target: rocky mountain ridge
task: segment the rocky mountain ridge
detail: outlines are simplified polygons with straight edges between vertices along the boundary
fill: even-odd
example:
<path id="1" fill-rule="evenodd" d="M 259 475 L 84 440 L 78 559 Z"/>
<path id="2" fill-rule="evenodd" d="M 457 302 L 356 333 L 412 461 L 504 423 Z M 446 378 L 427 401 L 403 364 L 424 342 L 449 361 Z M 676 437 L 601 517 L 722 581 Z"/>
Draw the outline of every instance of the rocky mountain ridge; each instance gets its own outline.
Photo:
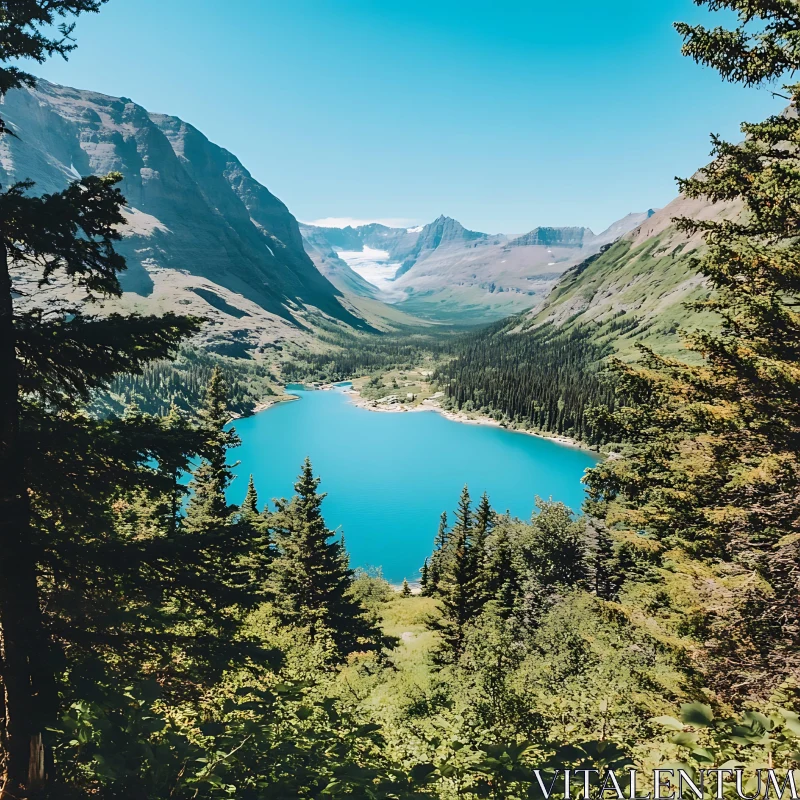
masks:
<path id="1" fill-rule="evenodd" d="M 375 223 L 357 227 L 325 228 L 300 224 L 306 250 L 322 272 L 340 289 L 382 300 L 421 317 L 435 320 L 481 323 L 538 306 L 559 277 L 567 270 L 645 221 L 655 213 L 651 208 L 646 212 L 628 215 L 597 235 L 585 227 L 536 227 L 524 235 L 490 234 L 469 230 L 454 219 L 443 215 L 427 225 L 411 228 L 392 228 Z"/>

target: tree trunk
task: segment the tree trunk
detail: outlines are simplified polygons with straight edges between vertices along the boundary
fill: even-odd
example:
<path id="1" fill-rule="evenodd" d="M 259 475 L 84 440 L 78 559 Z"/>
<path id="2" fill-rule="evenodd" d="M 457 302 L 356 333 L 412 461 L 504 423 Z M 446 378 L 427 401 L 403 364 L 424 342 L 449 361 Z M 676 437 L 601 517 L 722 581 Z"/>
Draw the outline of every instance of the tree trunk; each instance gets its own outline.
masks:
<path id="1" fill-rule="evenodd" d="M 46 675 L 46 659 L 33 544 L 31 540 L 30 508 L 19 436 L 18 373 L 13 316 L 12 286 L 6 247 L 0 235 L 0 689 L 2 696 L 0 703 L 0 800 L 33 797 L 45 782 L 45 756 L 42 735 L 44 724 L 42 701 L 44 686 L 41 678 Z"/>

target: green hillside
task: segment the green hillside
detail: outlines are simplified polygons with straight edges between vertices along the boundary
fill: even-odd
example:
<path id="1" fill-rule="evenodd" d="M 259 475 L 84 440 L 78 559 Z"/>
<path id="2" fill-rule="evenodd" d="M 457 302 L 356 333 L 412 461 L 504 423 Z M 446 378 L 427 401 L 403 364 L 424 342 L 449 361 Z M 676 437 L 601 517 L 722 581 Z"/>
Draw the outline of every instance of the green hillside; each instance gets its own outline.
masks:
<path id="1" fill-rule="evenodd" d="M 452 347 L 456 357 L 435 373 L 451 407 L 490 415 L 511 426 L 570 436 L 598 446 L 606 439 L 591 421 L 592 406 L 615 407 L 613 387 L 603 378 L 602 369 L 612 355 L 631 362 L 638 357 L 637 343 L 643 343 L 659 353 L 695 362 L 699 356 L 683 348 L 680 330 L 715 329 L 720 323 L 713 315 L 690 308 L 687 304 L 710 297 L 707 281 L 697 272 L 696 260 L 703 251 L 703 239 L 681 232 L 673 219 L 684 216 L 704 220 L 729 218 L 738 214 L 738 206 L 714 204 L 680 197 L 652 216 L 631 233 L 564 273 L 541 308 L 459 339 Z"/>
<path id="2" fill-rule="evenodd" d="M 550 322 L 558 327 L 571 328 L 591 326 L 597 343 L 610 345 L 624 360 L 636 355 L 635 343 L 641 342 L 665 354 L 675 355 L 686 352 L 680 342 L 679 330 L 715 325 L 711 316 L 686 307 L 687 303 L 708 298 L 709 292 L 705 280 L 697 272 L 696 259 L 702 252 L 703 243 L 699 236 L 690 236 L 680 231 L 674 222 L 674 218 L 685 216 L 695 219 L 729 218 L 738 214 L 738 207 L 692 201 L 680 196 L 638 228 L 599 254 L 566 272 L 541 308 L 527 317 L 522 327 L 526 329 Z"/>

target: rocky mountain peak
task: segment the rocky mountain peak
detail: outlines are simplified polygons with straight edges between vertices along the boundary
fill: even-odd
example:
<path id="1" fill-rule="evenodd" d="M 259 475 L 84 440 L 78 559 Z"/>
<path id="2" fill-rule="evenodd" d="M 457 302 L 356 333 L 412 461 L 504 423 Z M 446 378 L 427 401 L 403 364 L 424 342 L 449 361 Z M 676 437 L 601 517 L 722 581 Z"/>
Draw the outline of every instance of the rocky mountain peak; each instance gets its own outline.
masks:
<path id="1" fill-rule="evenodd" d="M 584 227 L 537 227 L 522 236 L 518 237 L 510 242 L 510 246 L 535 246 L 558 247 L 582 247 L 586 238 L 593 236 L 592 230 Z"/>
<path id="2" fill-rule="evenodd" d="M 424 226 L 419 235 L 418 244 L 418 252 L 435 249 L 440 246 L 453 242 L 473 241 L 478 239 L 487 238 L 486 234 L 468 230 L 456 220 L 441 214 L 436 220 Z"/>

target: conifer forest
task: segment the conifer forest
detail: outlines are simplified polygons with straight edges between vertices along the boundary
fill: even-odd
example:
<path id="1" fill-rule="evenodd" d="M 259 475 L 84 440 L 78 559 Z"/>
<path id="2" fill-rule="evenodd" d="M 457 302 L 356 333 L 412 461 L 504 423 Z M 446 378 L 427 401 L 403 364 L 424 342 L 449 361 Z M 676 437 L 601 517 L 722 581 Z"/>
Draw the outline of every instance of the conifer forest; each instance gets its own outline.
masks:
<path id="1" fill-rule="evenodd" d="M 356 330 L 322 309 L 320 321 L 296 326 L 312 346 L 287 346 L 277 362 L 218 355 L 198 345 L 209 320 L 193 313 L 102 310 L 122 296 L 128 252 L 120 229 L 130 211 L 121 172 L 72 178 L 63 190 L 21 179 L 0 188 L 0 800 L 271 800 L 341 798 L 458 800 L 548 798 L 546 788 L 558 770 L 740 769 L 745 795 L 756 796 L 755 769 L 800 770 L 800 114 L 800 83 L 800 7 L 795 0 L 697 0 L 696 5 L 719 15 L 719 27 L 676 23 L 685 58 L 736 85 L 769 86 L 786 97 L 787 112 L 743 124 L 740 142 L 714 137 L 711 163 L 678 183 L 684 198 L 741 207 L 738 217 L 680 217 L 676 228 L 701 242 L 693 268 L 709 291 L 688 301 L 701 323 L 685 326 L 678 355 L 640 341 L 632 358 L 620 356 L 613 339 L 629 323 L 558 325 L 517 313 L 491 325 Z M 478 412 L 509 426 L 571 437 L 603 456 L 586 475 L 583 508 L 539 497 L 529 517 L 518 519 L 469 484 L 429 524 L 430 553 L 400 586 L 351 562 L 345 533 L 326 522 L 326 482 L 310 458 L 297 465 L 293 493 L 281 498 L 252 477 L 241 505 L 229 502 L 239 439 L 236 419 L 275 399 L 285 384 L 371 379 L 376 397 L 396 391 L 381 376 L 422 367 L 426 383 L 450 412 Z M 81 45 L 72 23 L 108 13 L 105 0 L 0 0 L 0 98 L 38 84 L 26 66 L 66 56 Z M 8 116 L 0 103 L 0 141 L 27 136 Z M 39 299 L 53 285 L 66 287 L 57 304 Z M 591 798 L 616 797 L 610 788 L 586 784 Z M 736 797 L 733 776 L 718 796 Z"/>

